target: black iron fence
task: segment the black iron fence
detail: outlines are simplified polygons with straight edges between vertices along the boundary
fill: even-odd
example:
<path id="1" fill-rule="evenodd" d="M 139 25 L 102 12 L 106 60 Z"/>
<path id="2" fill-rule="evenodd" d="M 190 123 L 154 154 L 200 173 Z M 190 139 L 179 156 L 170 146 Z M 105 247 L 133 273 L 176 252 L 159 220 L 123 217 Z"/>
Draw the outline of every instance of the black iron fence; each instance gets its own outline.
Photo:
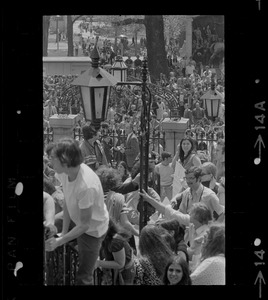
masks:
<path id="1" fill-rule="evenodd" d="M 109 144 L 112 152 L 111 156 L 111 160 L 116 163 L 124 159 L 120 152 L 117 147 L 122 145 L 126 147 L 127 135 L 124 130 L 109 130 L 105 132 L 102 132 L 100 136 L 102 138 L 109 137 Z M 214 132 L 205 135 L 199 134 L 192 138 L 197 141 L 198 146 L 197 150 L 207 150 L 210 157 L 212 158 L 213 153 L 213 143 L 217 141 L 220 138 L 224 138 L 224 136 L 219 136 Z M 151 130 L 149 142 L 150 146 L 150 150 L 156 152 L 160 155 L 163 150 L 164 152 L 166 148 L 165 133 L 164 131 Z M 53 141 L 53 128 L 46 128 L 44 131 L 44 146 Z M 77 126 L 73 131 L 73 138 L 81 143 L 83 140 L 83 136 L 81 127 Z M 136 133 L 139 138 L 139 130 Z"/>
<path id="2" fill-rule="evenodd" d="M 121 159 L 120 155 L 118 155 L 119 150 L 116 150 L 116 147 L 122 145 L 126 146 L 127 136 L 124 130 L 112 130 L 106 133 L 102 132 L 101 135 L 101 139 L 108 136 L 110 138 L 110 142 L 112 153 L 112 160 L 118 163 Z M 165 141 L 165 132 L 157 131 L 152 129 L 149 141 L 151 145 L 151 150 L 158 153 L 160 155 L 161 152 L 164 151 L 166 146 Z M 53 128 L 46 128 L 44 131 L 44 146 L 53 141 Z M 83 136 L 81 127 L 76 127 L 73 131 L 73 138 L 78 141 L 82 143 Z M 139 138 L 139 132 L 136 132 L 136 133 Z"/>
<path id="3" fill-rule="evenodd" d="M 46 127 L 45 129 L 44 127 L 43 138 L 43 142 L 45 148 L 49 143 L 53 142 L 53 128 L 51 127 Z"/>
<path id="4" fill-rule="evenodd" d="M 50 252 L 44 251 L 44 285 L 75 285 L 76 273 L 79 265 L 78 256 L 78 252 L 70 242 L 66 244 L 57 248 L 53 251 Z"/>

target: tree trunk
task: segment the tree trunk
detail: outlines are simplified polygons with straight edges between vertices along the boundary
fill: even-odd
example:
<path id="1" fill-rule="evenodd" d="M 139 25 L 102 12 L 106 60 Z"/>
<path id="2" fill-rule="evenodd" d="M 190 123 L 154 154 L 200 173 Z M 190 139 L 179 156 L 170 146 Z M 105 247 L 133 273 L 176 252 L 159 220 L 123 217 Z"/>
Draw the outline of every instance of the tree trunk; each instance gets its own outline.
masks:
<path id="1" fill-rule="evenodd" d="M 49 34 L 50 20 L 50 16 L 43 16 L 43 56 L 48 56 L 48 38 Z"/>
<path id="2" fill-rule="evenodd" d="M 67 33 L 68 47 L 68 51 L 67 56 L 74 56 L 73 41 L 73 22 L 72 17 L 71 15 L 67 15 Z"/>
<path id="3" fill-rule="evenodd" d="M 159 79 L 161 72 L 167 76 L 168 76 L 168 69 L 167 58 L 165 49 L 164 34 L 164 24 L 162 15 L 145 15 L 146 38 L 147 42 L 148 63 L 148 67 L 151 77 L 152 82 Z"/>

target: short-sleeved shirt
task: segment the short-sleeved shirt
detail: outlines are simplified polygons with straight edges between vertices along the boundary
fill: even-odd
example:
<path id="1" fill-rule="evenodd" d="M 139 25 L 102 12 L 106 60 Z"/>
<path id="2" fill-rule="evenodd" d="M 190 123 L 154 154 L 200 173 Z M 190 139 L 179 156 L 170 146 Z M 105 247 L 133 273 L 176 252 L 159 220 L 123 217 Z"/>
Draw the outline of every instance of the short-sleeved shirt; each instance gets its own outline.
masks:
<path id="1" fill-rule="evenodd" d="M 193 203 L 202 202 L 209 208 L 212 214 L 212 216 L 214 211 L 218 214 L 216 215 L 221 215 L 224 211 L 224 206 L 220 205 L 219 200 L 219 199 L 215 193 L 210 189 L 200 184 L 200 185 L 194 196 L 192 194 L 190 188 L 188 188 L 184 191 L 182 193 L 182 199 L 181 203 L 179 207 L 179 211 L 186 214 L 189 214 L 190 208 L 192 207 Z"/>
<path id="2" fill-rule="evenodd" d="M 62 184 L 63 191 L 66 204 L 71 219 L 76 225 L 80 225 L 80 209 L 86 209 L 91 207 L 92 213 L 91 218 L 89 222 L 89 229 L 85 233 L 92 236 L 96 237 L 100 237 L 107 232 L 109 220 L 109 216 L 108 211 L 104 202 L 104 195 L 101 183 L 99 178 L 95 172 L 89 167 L 82 162 L 78 174 L 75 180 L 71 182 L 68 179 L 68 175 L 64 173 L 56 175 Z"/>
<path id="3" fill-rule="evenodd" d="M 174 174 L 174 170 L 171 163 L 166 166 L 161 163 L 160 163 L 155 166 L 155 170 L 160 176 L 160 185 L 163 186 L 170 186 L 173 182 L 173 177 L 170 175 Z"/>
<path id="4" fill-rule="evenodd" d="M 128 242 L 120 237 L 115 236 L 112 240 L 110 245 L 108 246 L 108 250 L 105 255 L 106 255 L 105 259 L 108 261 L 112 261 L 114 260 L 113 253 L 118 252 L 124 248 L 125 250 L 125 257 L 126 255 L 125 265 L 126 265 L 131 261 L 132 257 L 132 250 Z"/>
<path id="5" fill-rule="evenodd" d="M 202 202 L 209 208 L 213 216 L 214 211 L 218 214 L 216 215 L 220 215 L 225 211 L 224 206 L 220 204 L 219 199 L 215 193 L 211 189 L 207 188 L 200 184 L 199 190 L 198 188 L 197 193 L 193 198 L 191 194 L 190 188 L 188 188 L 181 193 L 175 195 L 171 201 L 181 195 L 182 199 L 178 210 L 174 210 L 169 204 L 165 208 L 165 219 L 176 219 L 182 224 L 189 227 L 190 221 L 190 217 L 189 213 L 193 203 Z"/>

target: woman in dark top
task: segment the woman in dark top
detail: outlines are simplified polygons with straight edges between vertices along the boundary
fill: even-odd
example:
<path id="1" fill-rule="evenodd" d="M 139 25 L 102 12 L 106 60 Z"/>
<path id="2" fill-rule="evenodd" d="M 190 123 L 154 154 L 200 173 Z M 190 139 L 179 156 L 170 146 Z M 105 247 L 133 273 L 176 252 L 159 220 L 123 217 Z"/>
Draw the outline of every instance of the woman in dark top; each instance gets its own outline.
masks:
<path id="1" fill-rule="evenodd" d="M 105 260 L 98 259 L 95 267 L 105 268 L 113 270 L 113 285 L 132 285 L 135 273 L 134 270 L 134 262 L 133 251 L 126 239 L 130 238 L 127 233 L 117 225 L 110 218 L 109 223 L 109 227 L 105 238 L 102 244 L 100 252 L 100 258 L 103 258 Z"/>

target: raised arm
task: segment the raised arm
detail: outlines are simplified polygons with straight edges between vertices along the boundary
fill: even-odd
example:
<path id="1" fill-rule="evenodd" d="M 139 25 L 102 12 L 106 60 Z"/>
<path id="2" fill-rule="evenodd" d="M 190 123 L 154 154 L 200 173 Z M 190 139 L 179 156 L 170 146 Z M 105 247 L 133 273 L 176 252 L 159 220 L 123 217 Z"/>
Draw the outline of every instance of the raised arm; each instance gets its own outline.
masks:
<path id="1" fill-rule="evenodd" d="M 165 212 L 165 205 L 160 202 L 159 202 L 153 198 L 148 195 L 144 189 L 143 192 L 144 193 L 139 193 L 143 198 L 145 200 L 150 204 L 159 212 L 162 214 L 166 213 Z"/>

